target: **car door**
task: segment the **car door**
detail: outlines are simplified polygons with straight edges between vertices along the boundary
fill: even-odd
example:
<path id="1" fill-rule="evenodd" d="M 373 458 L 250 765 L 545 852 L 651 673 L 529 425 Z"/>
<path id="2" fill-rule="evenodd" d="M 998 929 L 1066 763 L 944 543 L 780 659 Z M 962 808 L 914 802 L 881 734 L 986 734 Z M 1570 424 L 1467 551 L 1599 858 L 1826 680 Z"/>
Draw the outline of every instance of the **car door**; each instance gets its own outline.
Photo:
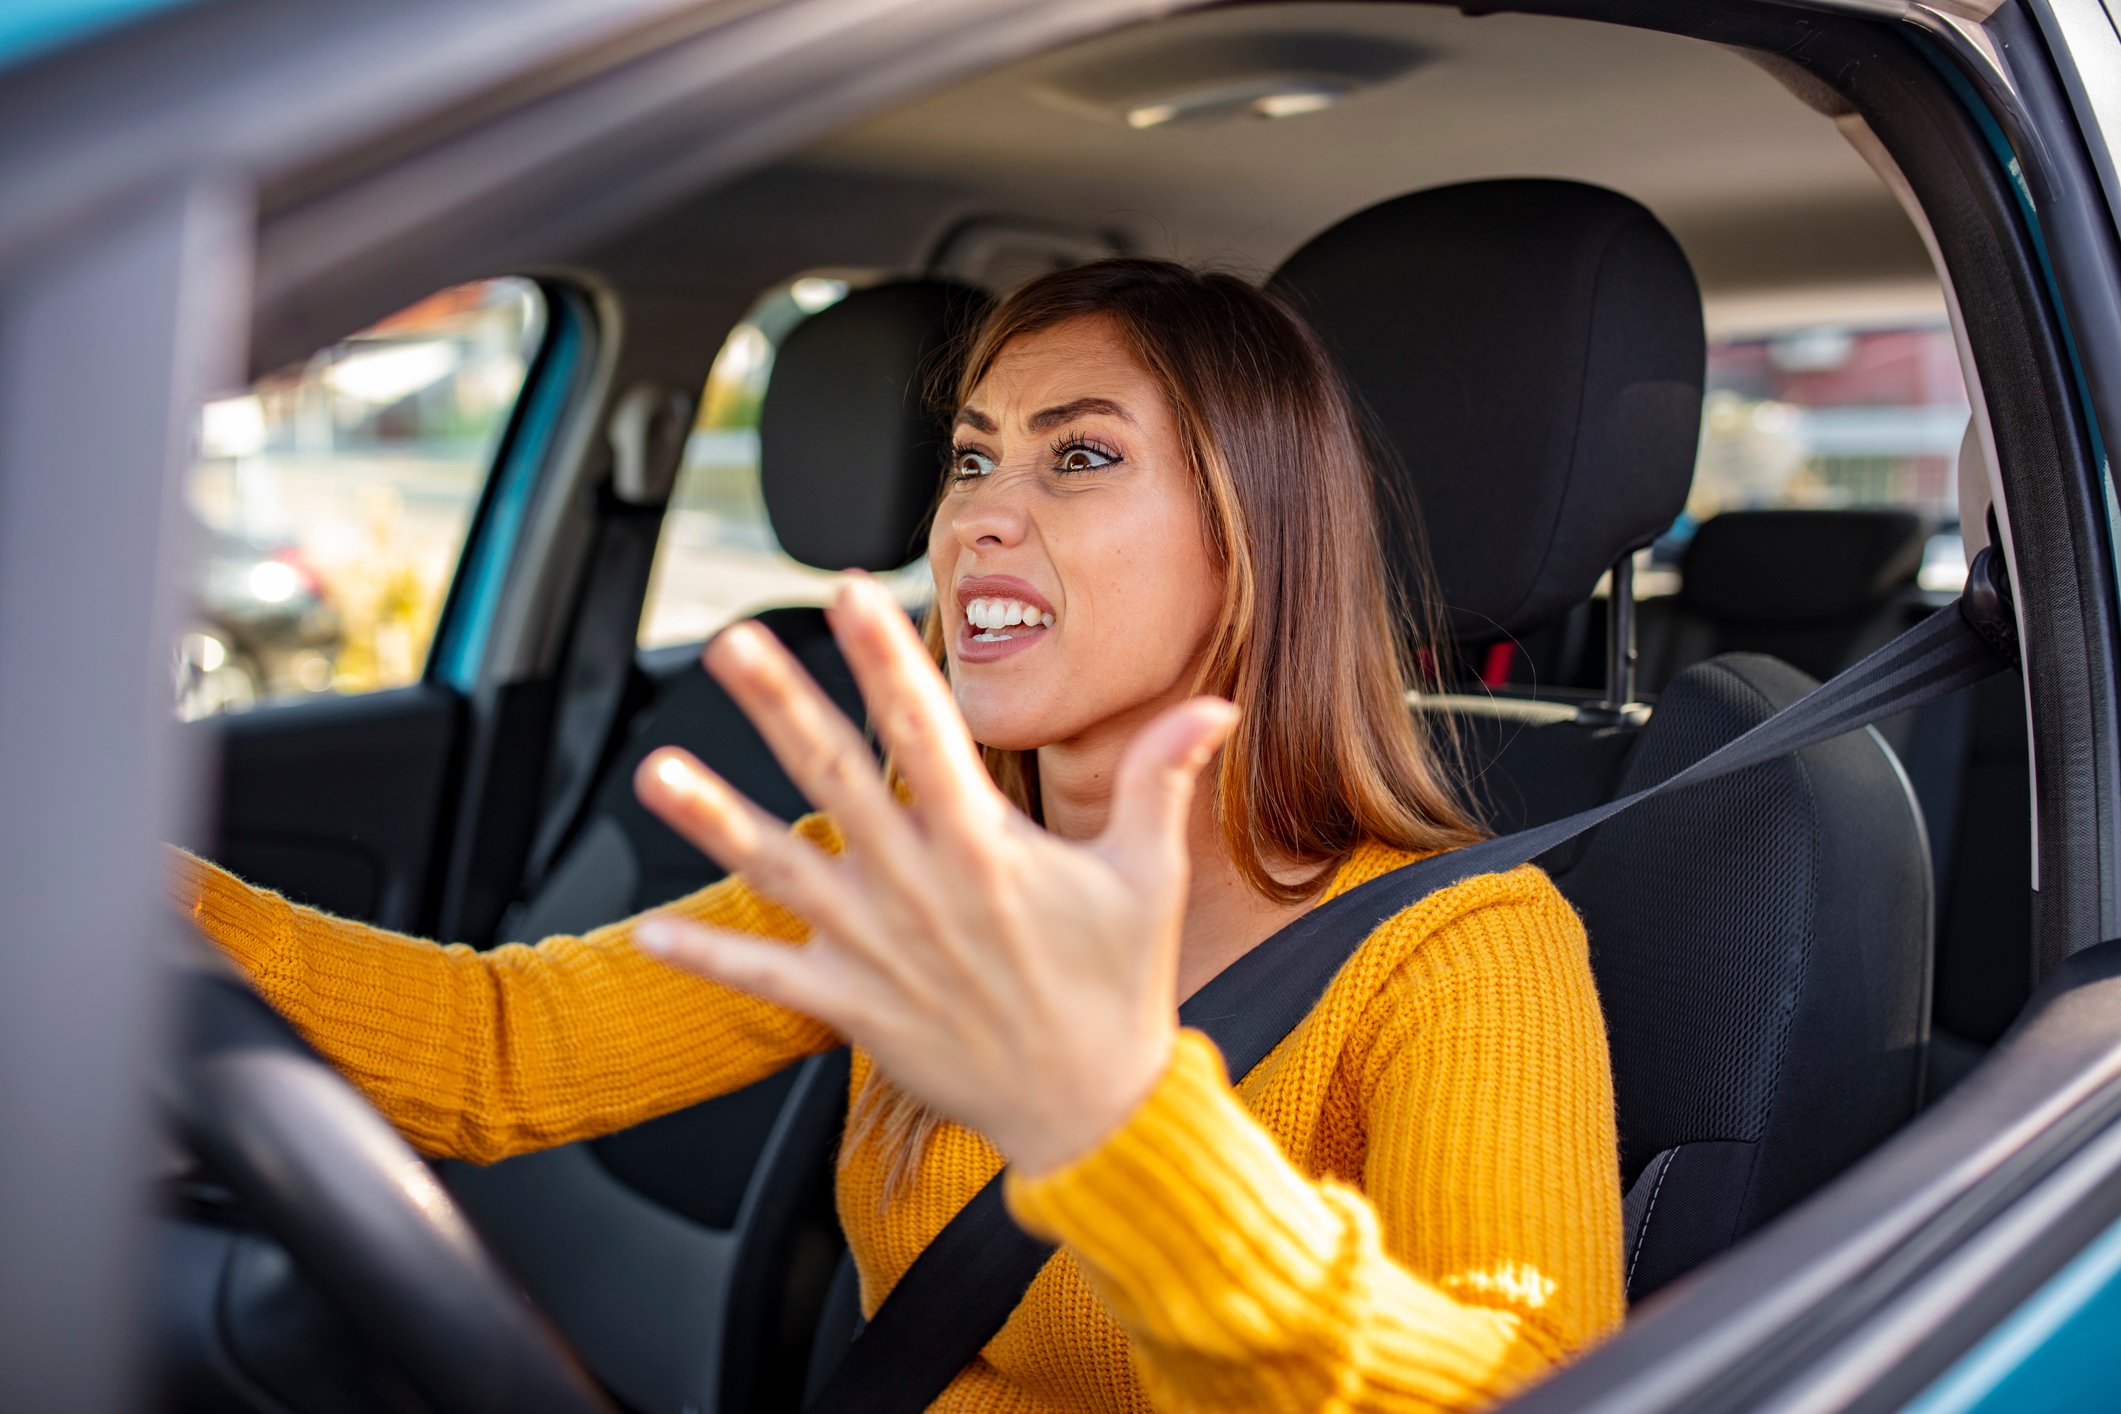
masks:
<path id="1" fill-rule="evenodd" d="M 502 733 L 518 743 L 544 725 L 538 685 L 481 694 L 477 670 L 526 498 L 551 443 L 555 407 L 566 399 L 580 343 L 569 296 L 522 279 L 498 278 L 455 285 L 206 407 L 183 491 L 194 540 L 171 665 L 174 708 L 218 763 L 219 811 L 203 851 L 244 877 L 334 913 L 419 932 L 460 935 L 468 926 L 453 824 L 495 816 L 463 801 L 476 741 Z M 509 817 L 532 817 L 531 772 L 490 773 L 511 792 Z M 519 831 L 484 850 L 520 851 Z"/>

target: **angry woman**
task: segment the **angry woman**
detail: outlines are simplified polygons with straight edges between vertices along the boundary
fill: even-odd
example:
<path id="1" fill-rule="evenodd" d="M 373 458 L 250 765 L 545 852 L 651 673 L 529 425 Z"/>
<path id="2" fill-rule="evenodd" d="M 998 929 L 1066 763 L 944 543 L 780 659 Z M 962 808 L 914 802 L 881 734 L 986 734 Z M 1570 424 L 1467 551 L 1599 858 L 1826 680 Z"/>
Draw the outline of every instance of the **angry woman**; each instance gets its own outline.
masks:
<path id="1" fill-rule="evenodd" d="M 617 1130 L 758 1080 L 804 1056 L 849 1043 L 855 1056 L 838 1179 L 839 1212 L 871 1313 L 960 1207 L 1005 1166 L 1009 1213 L 1059 1248 L 1002 1329 L 933 1406 L 942 1410 L 1473 1409 L 1524 1383 L 1618 1324 L 1622 1311 L 1616 1138 L 1607 1046 L 1580 921 L 1536 867 L 1466 879 L 1381 922 L 1268 1059 L 1233 1082 L 1211 1042 L 1177 1023 L 1178 1005 L 1249 950 L 1318 905 L 1388 870 L 1480 837 L 1447 767 L 1407 710 L 1403 621 L 1384 564 L 1372 478 L 1346 390 L 1321 344 L 1292 309 L 1241 280 L 1154 261 L 1113 259 L 1034 279 L 992 310 L 965 358 L 927 551 L 935 597 L 919 634 L 874 583 L 850 578 L 828 613 L 891 769 L 767 632 L 741 623 L 710 644 L 705 660 L 819 811 L 789 830 L 681 751 L 649 756 L 635 783 L 646 804 L 732 874 L 688 899 L 584 935 L 474 952 L 383 932 L 304 909 L 187 858 L 176 881 L 185 907 L 297 1027 L 424 1151 L 485 1161 Z"/>

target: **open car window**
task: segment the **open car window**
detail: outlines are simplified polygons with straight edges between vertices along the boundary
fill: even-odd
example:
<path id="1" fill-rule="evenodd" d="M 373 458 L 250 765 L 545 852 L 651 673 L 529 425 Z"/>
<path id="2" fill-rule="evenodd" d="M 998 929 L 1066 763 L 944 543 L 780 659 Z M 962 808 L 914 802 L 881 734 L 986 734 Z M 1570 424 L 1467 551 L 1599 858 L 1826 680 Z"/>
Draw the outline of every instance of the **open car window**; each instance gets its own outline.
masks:
<path id="1" fill-rule="evenodd" d="M 186 618 L 172 657 L 176 711 L 186 720 L 324 693 L 357 693 L 409 684 L 419 679 L 476 505 L 546 322 L 543 296 L 529 280 L 501 278 L 452 287 L 202 410 L 198 454 L 183 488 L 193 528 Z"/>
<path id="2" fill-rule="evenodd" d="M 1701 451 L 1685 515 L 1659 545 L 1638 581 L 1638 594 L 1651 595 L 1676 588 L 1678 557 L 1698 524 L 1725 511 L 1764 509 L 1897 509 L 1920 515 L 1932 534 L 1919 579 L 1922 589 L 1954 593 L 1965 581 L 1965 566 L 1957 524 L 1957 459 L 1971 411 L 1951 332 L 1943 323 L 1873 327 L 1816 324 L 1769 335 L 1721 339 L 1709 345 Z"/>
<path id="3" fill-rule="evenodd" d="M 770 289 L 729 333 L 710 370 L 663 524 L 638 631 L 639 647 L 652 650 L 701 641 L 739 617 L 766 607 L 826 603 L 836 576 L 798 561 L 781 549 L 769 519 L 760 485 L 759 417 L 777 346 L 803 319 L 833 305 L 867 277 L 857 272 L 807 274 Z M 883 578 L 910 609 L 926 601 L 929 582 L 924 558 Z"/>

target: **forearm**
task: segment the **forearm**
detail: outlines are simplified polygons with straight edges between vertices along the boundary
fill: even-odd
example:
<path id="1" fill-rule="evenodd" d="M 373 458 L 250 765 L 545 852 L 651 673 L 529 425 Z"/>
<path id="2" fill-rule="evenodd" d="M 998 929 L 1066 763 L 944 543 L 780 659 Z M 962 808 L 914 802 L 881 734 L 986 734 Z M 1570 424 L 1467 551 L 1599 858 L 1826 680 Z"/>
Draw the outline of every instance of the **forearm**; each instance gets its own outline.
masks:
<path id="1" fill-rule="evenodd" d="M 1166 1076 L 1141 1109 L 1097 1150 L 1054 1174 L 1009 1183 L 1010 1209 L 1027 1227 L 1067 1244 L 1137 1346 L 1145 1379 L 1162 1408 L 1454 1410 L 1482 1406 L 1546 1369 L 1556 1353 L 1517 1311 L 1460 1302 L 1396 1264 L 1385 1250 L 1376 1214 L 1362 1196 L 1338 1185 L 1314 1183 L 1298 1172 L 1233 1096 L 1211 1044 L 1187 1033 Z"/>
<path id="2" fill-rule="evenodd" d="M 431 1154 L 486 1161 L 608 1132 L 742 1086 L 837 1042 L 828 1029 L 808 1018 L 661 965 L 631 945 L 631 920 L 585 935 L 479 951 L 458 944 L 445 947 L 298 906 L 191 856 L 177 856 L 170 883 L 178 904 L 284 1016 L 417 1146 Z M 800 936 L 800 924 L 730 881 L 673 906 L 673 910 L 784 936 Z"/>

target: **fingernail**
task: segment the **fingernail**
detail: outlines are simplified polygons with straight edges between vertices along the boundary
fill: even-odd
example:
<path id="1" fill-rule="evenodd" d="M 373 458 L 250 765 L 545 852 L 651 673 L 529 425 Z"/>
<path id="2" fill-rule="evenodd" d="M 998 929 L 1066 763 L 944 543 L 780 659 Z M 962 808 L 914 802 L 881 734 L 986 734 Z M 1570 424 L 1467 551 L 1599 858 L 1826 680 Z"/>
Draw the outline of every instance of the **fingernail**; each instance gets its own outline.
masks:
<path id="1" fill-rule="evenodd" d="M 677 944 L 677 928 L 664 920 L 651 919 L 644 921 L 636 927 L 634 935 L 636 944 L 644 951 L 657 956 L 667 956 L 674 952 Z"/>

